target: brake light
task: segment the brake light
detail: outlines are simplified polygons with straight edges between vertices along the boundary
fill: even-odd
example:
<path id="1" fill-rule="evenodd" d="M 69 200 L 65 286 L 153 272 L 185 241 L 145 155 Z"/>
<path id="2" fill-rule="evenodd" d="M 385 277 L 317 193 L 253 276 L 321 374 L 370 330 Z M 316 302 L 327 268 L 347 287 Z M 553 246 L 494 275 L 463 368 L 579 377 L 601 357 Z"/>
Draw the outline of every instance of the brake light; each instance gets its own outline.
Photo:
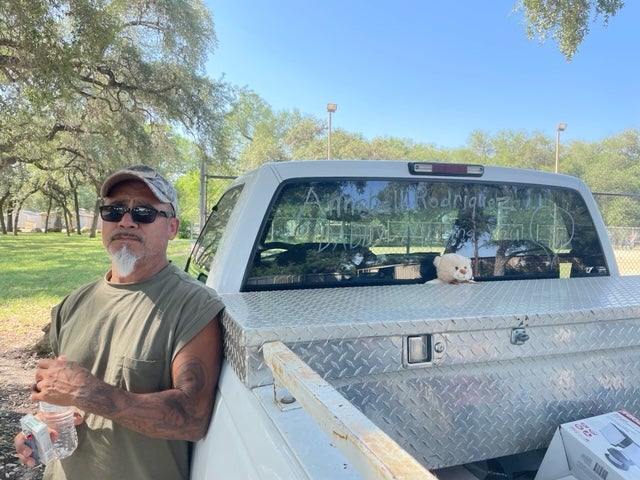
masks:
<path id="1" fill-rule="evenodd" d="M 466 164 L 446 163 L 422 162 L 410 162 L 408 166 L 411 174 L 418 175 L 432 175 L 436 176 L 440 175 L 459 176 L 482 176 L 484 172 L 484 167 L 481 165 Z"/>

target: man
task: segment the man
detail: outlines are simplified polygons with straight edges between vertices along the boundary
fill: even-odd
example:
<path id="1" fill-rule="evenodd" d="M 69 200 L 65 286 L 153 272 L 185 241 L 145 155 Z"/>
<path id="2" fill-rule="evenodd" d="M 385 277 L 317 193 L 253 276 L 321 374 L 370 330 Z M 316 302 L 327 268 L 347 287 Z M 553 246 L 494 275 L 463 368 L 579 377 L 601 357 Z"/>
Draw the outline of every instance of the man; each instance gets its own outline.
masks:
<path id="1" fill-rule="evenodd" d="M 167 260 L 167 245 L 178 233 L 177 195 L 172 186 L 154 170 L 145 166 L 135 166 L 115 173 L 105 180 L 101 189 L 103 200 L 100 212 L 103 221 L 102 240 L 111 257 L 111 269 L 105 277 L 78 289 L 53 308 L 50 339 L 56 359 L 41 360 L 36 371 L 31 400 L 78 407 L 85 419 L 78 426 L 78 449 L 69 457 L 49 464 L 45 470 L 44 479 L 188 479 L 190 443 L 204 437 L 210 420 L 222 355 L 222 335 L 218 317 L 224 306 L 216 293 L 190 277 Z M 16 450 L 22 463 L 36 465 L 21 433 L 15 437 Z"/>

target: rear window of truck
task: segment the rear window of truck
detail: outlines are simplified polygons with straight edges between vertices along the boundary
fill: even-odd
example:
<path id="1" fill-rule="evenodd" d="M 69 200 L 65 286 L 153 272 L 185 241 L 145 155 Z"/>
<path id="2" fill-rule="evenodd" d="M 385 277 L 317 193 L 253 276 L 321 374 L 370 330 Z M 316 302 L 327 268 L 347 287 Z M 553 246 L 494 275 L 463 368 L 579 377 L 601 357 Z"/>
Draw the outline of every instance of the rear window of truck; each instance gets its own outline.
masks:
<path id="1" fill-rule="evenodd" d="M 360 180 L 295 181 L 284 185 L 273 202 L 245 278 L 244 291 L 289 288 L 309 288 L 382 284 L 421 283 L 434 279 L 436 275 L 433 259 L 438 255 L 453 252 L 470 257 L 476 281 L 548 278 L 558 277 L 560 263 L 571 263 L 571 277 L 609 274 L 594 224 L 580 193 L 568 189 L 509 184 L 451 181 Z"/>

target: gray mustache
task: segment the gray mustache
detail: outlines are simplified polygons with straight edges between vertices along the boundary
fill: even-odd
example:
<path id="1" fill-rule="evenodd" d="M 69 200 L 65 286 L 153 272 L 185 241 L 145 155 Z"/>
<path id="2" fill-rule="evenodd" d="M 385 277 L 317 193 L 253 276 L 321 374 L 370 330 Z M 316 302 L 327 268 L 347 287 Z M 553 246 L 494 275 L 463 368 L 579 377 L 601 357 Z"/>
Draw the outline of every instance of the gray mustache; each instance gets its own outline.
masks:
<path id="1" fill-rule="evenodd" d="M 117 240 L 123 238 L 131 238 L 136 239 L 136 240 L 141 242 L 142 238 L 139 234 L 130 232 L 125 233 L 121 232 L 115 232 L 110 235 L 109 241 Z"/>

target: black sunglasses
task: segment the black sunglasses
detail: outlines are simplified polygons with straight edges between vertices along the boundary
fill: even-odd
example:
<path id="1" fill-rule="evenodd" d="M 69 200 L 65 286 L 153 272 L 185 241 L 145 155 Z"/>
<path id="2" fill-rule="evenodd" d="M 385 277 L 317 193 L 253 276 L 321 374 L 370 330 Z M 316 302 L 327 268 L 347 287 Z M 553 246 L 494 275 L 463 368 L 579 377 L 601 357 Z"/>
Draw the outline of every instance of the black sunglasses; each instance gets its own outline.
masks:
<path id="1" fill-rule="evenodd" d="M 167 218 L 173 218 L 172 214 L 164 211 L 160 211 L 150 207 L 138 206 L 131 208 L 115 205 L 105 205 L 99 207 L 101 219 L 108 222 L 119 222 L 126 213 L 130 213 L 133 221 L 136 223 L 147 224 L 153 223 L 155 221 L 157 214 L 159 214 Z"/>

